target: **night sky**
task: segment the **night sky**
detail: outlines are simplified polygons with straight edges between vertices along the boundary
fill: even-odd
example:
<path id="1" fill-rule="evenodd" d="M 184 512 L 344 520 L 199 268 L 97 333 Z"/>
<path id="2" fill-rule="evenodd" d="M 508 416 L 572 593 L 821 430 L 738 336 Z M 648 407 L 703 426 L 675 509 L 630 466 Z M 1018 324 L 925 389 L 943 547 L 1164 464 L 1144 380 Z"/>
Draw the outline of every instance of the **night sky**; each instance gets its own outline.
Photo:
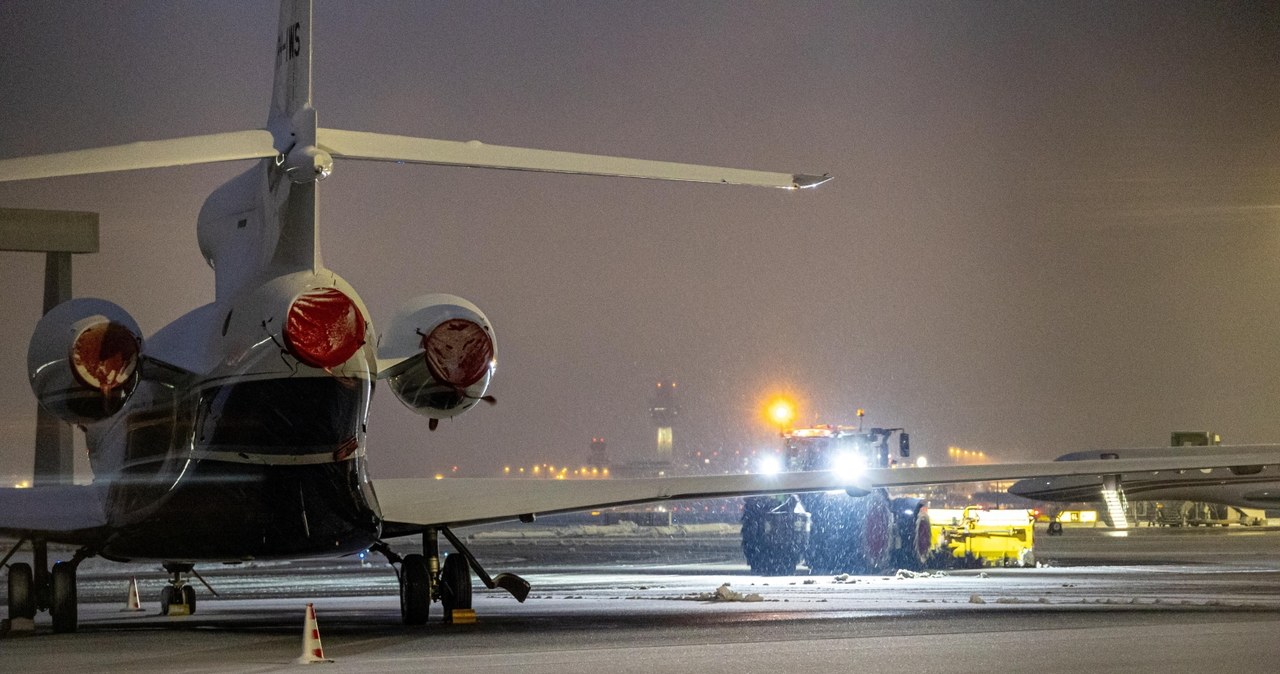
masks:
<path id="1" fill-rule="evenodd" d="M 1044 459 L 1088 447 L 1164 445 L 1172 429 L 1210 429 L 1237 443 L 1280 442 L 1280 342 L 1280 5 L 1269 3 L 376 2 L 315 2 L 314 102 L 324 127 L 772 170 L 834 174 L 835 182 L 807 192 L 342 161 L 321 187 L 321 238 L 326 264 L 355 285 L 377 324 L 415 294 L 450 291 L 478 303 L 494 322 L 498 339 L 497 405 L 444 421 L 436 433 L 380 387 L 369 427 L 374 476 L 430 475 L 456 464 L 470 475 L 493 475 L 505 464 L 583 462 L 592 436 L 606 437 L 614 461 L 649 458 L 655 444 L 646 402 L 660 378 L 679 381 L 682 416 L 677 446 L 742 452 L 774 443 L 759 411 L 769 394 L 786 390 L 801 399 L 803 421 L 842 422 L 864 407 L 869 423 L 907 427 L 917 452 L 940 459 L 950 444 L 984 451 L 998 460 Z M 261 127 L 267 120 L 278 8 L 274 2 L 5 2 L 0 7 L 0 158 Z M 101 212 L 102 253 L 75 259 L 75 294 L 107 298 L 127 308 L 148 334 L 213 297 L 213 275 L 196 249 L 195 217 L 207 193 L 250 165 L 244 162 L 0 184 L 0 206 Z M 26 384 L 25 350 L 41 308 L 42 256 L 0 252 L 3 319 L 0 323 L 0 476 L 30 472 L 35 403 Z"/>

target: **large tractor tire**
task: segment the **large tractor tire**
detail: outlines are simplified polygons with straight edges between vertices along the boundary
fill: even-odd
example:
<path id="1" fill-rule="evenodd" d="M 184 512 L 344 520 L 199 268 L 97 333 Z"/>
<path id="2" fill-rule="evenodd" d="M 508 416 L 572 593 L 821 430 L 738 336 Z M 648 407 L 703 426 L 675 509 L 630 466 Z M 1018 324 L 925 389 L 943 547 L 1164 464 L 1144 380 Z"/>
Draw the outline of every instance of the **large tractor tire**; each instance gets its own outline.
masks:
<path id="1" fill-rule="evenodd" d="M 892 500 L 891 505 L 897 537 L 897 546 L 894 551 L 892 562 L 896 568 L 919 572 L 925 569 L 931 550 L 932 540 L 931 524 L 927 508 L 920 499 L 898 498 Z"/>
<path id="2" fill-rule="evenodd" d="M 811 517 L 811 527 L 809 544 L 805 555 L 806 563 L 812 574 L 829 575 L 853 571 L 852 540 L 851 523 L 854 499 L 844 495 L 811 494 L 804 504 Z"/>
<path id="3" fill-rule="evenodd" d="M 798 507 L 795 497 L 791 497 L 781 504 L 775 499 L 768 497 L 753 497 L 747 499 L 744 507 L 741 532 L 743 553 L 749 566 L 754 573 L 769 576 L 792 575 L 802 558 L 809 543 L 810 527 L 810 516 Z"/>
<path id="4" fill-rule="evenodd" d="M 888 498 L 881 492 L 874 492 L 866 496 L 855 498 L 850 527 L 852 542 L 852 573 L 869 574 L 881 573 L 886 570 L 890 564 L 894 548 L 893 516 Z"/>
<path id="5" fill-rule="evenodd" d="M 807 503 L 812 517 L 811 536 L 806 558 L 811 573 L 824 575 L 845 573 L 868 574 L 881 572 L 889 565 L 893 542 L 892 516 L 887 497 L 880 491 L 860 497 L 850 497 L 843 494 L 817 494 Z"/>

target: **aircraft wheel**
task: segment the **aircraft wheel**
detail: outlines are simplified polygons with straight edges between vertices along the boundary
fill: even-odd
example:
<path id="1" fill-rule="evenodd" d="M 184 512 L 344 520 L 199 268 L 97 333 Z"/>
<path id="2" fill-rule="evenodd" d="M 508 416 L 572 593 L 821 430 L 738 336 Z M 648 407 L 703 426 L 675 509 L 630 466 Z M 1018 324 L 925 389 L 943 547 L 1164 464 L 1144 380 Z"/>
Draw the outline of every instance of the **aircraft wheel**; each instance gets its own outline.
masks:
<path id="1" fill-rule="evenodd" d="M 170 606 L 172 601 L 174 588 L 171 586 L 167 585 L 162 588 L 160 596 L 160 611 L 161 615 L 168 615 Z"/>
<path id="2" fill-rule="evenodd" d="M 181 589 L 181 601 L 187 605 L 189 614 L 195 614 L 196 608 L 196 594 L 194 588 L 190 585 L 184 585 Z"/>
<path id="3" fill-rule="evenodd" d="M 10 618 L 34 618 L 36 611 L 32 568 L 28 563 L 16 563 L 9 566 L 8 575 L 8 606 Z"/>
<path id="4" fill-rule="evenodd" d="M 893 510 L 898 537 L 898 548 L 894 551 L 893 564 L 899 568 L 918 572 L 924 569 L 930 552 L 932 535 L 931 524 L 927 509 L 917 499 L 894 499 L 891 505 Z"/>
<path id="5" fill-rule="evenodd" d="M 407 625 L 421 625 L 427 622 L 430 606 L 430 580 L 425 558 L 419 554 L 409 554 L 402 559 L 400 574 L 400 597 L 403 623 Z"/>
<path id="6" fill-rule="evenodd" d="M 469 566 L 464 556 L 458 553 L 446 555 L 441 574 L 441 601 L 446 621 L 450 620 L 454 609 L 472 609 L 472 586 Z"/>
<path id="7" fill-rule="evenodd" d="M 66 562 L 57 562 L 53 567 L 51 577 L 51 604 L 50 611 L 52 618 L 54 632 L 62 633 L 75 632 L 78 621 L 78 613 L 76 589 L 76 569 L 73 564 Z"/>

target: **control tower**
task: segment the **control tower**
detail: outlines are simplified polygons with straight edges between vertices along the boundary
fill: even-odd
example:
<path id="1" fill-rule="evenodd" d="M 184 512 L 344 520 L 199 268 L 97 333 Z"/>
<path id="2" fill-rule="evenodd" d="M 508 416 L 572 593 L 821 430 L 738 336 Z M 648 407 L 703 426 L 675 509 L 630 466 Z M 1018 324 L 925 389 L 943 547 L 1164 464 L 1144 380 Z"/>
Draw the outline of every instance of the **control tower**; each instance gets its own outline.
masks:
<path id="1" fill-rule="evenodd" d="M 607 445 L 604 438 L 593 437 L 590 446 L 590 452 L 586 464 L 589 468 L 605 470 L 607 475 L 607 469 L 610 467 L 607 452 Z"/>
<path id="2" fill-rule="evenodd" d="M 673 458 L 673 429 L 679 410 L 676 404 L 676 382 L 658 382 L 655 394 L 651 400 L 650 415 L 657 428 L 656 438 L 657 460 L 667 462 L 671 462 Z"/>

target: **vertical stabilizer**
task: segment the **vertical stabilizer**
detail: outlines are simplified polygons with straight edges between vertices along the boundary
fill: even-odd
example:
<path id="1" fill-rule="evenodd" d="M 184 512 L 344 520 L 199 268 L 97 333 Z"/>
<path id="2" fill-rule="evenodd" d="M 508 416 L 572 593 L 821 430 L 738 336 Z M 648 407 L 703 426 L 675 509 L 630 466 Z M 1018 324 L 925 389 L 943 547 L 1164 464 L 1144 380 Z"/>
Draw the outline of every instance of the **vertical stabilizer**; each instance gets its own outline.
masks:
<path id="1" fill-rule="evenodd" d="M 271 123 L 280 118 L 289 119 L 300 110 L 311 105 L 312 29 L 312 0 L 282 0 L 275 58 L 275 76 L 270 118 Z"/>
<path id="2" fill-rule="evenodd" d="M 275 56 L 275 78 L 268 127 L 281 154 L 278 160 L 266 164 L 266 191 L 263 196 L 265 233 L 274 240 L 266 270 L 273 275 L 302 270 L 315 270 L 321 267 L 317 227 L 317 180 L 325 176 L 314 169 L 317 118 L 311 101 L 312 35 L 312 0 L 281 0 L 280 17 Z"/>

